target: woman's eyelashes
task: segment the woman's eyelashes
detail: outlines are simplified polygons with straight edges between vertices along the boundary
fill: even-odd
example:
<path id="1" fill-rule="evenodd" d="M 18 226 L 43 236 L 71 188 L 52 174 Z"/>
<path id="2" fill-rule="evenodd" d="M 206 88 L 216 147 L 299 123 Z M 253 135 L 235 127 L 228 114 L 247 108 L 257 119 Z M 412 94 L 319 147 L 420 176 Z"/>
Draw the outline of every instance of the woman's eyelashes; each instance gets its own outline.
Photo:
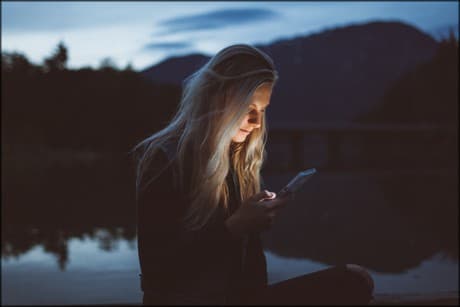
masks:
<path id="1" fill-rule="evenodd" d="M 258 111 L 255 109 L 250 109 L 248 112 L 248 114 L 252 114 L 250 113 L 254 114 L 258 112 L 261 113 L 265 113 L 265 109 Z"/>

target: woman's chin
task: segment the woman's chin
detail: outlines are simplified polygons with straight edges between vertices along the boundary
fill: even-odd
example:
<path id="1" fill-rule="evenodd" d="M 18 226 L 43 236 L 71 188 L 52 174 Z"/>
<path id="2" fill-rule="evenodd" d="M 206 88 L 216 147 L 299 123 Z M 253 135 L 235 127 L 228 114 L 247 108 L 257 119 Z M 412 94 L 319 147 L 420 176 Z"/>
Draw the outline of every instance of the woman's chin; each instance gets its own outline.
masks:
<path id="1" fill-rule="evenodd" d="M 237 143 L 241 143 L 245 141 L 247 136 L 248 135 L 238 135 L 232 138 L 233 143 L 234 142 Z"/>

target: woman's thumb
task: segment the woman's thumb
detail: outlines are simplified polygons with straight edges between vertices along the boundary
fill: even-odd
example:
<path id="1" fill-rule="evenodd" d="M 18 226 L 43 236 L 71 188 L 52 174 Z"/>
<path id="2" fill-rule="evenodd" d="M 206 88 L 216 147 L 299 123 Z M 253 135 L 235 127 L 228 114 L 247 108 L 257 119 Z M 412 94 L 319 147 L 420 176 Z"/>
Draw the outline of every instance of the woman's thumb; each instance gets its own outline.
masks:
<path id="1" fill-rule="evenodd" d="M 268 191 L 269 190 L 264 190 L 252 196 L 252 200 L 255 201 L 259 201 L 263 199 L 271 198 L 273 197 L 273 193 Z"/>

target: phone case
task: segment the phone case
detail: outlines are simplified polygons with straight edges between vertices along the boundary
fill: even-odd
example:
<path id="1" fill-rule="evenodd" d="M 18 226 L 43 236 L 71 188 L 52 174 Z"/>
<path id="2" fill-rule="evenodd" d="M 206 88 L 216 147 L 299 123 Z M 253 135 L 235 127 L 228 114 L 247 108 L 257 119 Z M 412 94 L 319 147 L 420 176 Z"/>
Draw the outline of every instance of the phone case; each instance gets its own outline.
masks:
<path id="1" fill-rule="evenodd" d="M 311 168 L 304 171 L 300 172 L 282 189 L 280 191 L 277 196 L 278 197 L 284 197 L 290 194 L 297 192 L 301 187 L 312 175 L 316 173 L 316 169 L 315 168 Z"/>

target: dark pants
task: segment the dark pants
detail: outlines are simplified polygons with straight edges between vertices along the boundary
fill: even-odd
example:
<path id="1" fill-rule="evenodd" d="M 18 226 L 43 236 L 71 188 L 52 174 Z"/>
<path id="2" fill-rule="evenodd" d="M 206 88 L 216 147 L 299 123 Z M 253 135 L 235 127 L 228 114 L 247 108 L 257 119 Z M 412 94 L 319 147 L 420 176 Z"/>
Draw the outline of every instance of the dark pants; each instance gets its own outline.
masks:
<path id="1" fill-rule="evenodd" d="M 273 305 L 319 305 L 323 304 L 332 305 L 359 305 L 368 304 L 373 298 L 372 294 L 374 286 L 372 278 L 365 269 L 357 265 L 349 264 L 351 265 L 337 266 L 311 273 L 270 285 L 266 288 L 256 293 L 247 295 L 235 303 L 240 304 Z"/>
<path id="2" fill-rule="evenodd" d="M 349 264 L 351 265 L 333 267 L 283 281 L 269 286 L 255 293 L 250 293 L 239 298 L 233 298 L 226 304 L 235 305 L 348 305 L 364 305 L 369 303 L 373 297 L 372 295 L 374 286 L 372 278 L 365 269 L 357 265 Z M 225 305 L 220 299 L 208 297 L 206 300 L 191 297 L 175 297 L 172 299 L 160 300 L 148 292 L 144 292 L 143 303 L 145 305 L 167 304 L 192 305 L 198 304 Z"/>

